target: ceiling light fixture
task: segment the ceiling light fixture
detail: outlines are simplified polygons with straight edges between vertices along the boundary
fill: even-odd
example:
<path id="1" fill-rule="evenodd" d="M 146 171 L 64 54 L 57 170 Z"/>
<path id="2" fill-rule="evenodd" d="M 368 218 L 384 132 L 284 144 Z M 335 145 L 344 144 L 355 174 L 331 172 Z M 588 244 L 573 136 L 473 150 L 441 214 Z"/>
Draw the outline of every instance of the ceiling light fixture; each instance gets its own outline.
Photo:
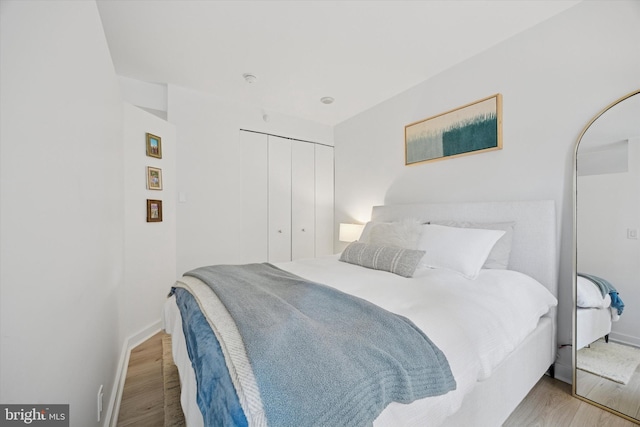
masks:
<path id="1" fill-rule="evenodd" d="M 324 104 L 332 104 L 334 102 L 334 98 L 332 97 L 326 96 L 328 97 L 323 97 L 319 100 Z"/>
<path id="2" fill-rule="evenodd" d="M 254 75 L 249 73 L 245 73 L 244 75 L 243 73 L 243 77 L 247 83 L 254 83 L 257 79 L 258 78 Z"/>

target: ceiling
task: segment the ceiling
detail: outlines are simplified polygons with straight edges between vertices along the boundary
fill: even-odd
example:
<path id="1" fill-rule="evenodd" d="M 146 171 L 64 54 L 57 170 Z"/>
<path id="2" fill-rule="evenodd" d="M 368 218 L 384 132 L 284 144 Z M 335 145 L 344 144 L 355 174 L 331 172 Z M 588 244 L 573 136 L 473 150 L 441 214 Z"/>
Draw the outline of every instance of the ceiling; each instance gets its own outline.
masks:
<path id="1" fill-rule="evenodd" d="M 418 84 L 462 61 L 577 4 L 580 0 L 414 1 L 261 1 L 98 0 L 98 6 L 116 72 L 120 75 L 149 82 L 174 84 L 210 93 L 222 98 L 262 108 L 266 114 L 280 113 L 334 125 Z M 243 73 L 253 73 L 258 79 L 250 84 L 244 80 Z M 330 106 L 319 101 L 325 95 L 336 99 Z"/>

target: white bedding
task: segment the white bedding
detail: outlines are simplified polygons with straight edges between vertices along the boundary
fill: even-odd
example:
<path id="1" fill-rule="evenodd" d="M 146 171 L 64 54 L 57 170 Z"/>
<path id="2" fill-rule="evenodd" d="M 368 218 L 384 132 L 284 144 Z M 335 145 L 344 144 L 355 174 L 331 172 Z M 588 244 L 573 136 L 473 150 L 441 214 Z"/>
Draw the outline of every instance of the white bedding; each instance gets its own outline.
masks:
<path id="1" fill-rule="evenodd" d="M 576 350 L 579 350 L 605 336 L 611 333 L 612 325 L 611 308 L 577 308 L 576 313 Z"/>
<path id="2" fill-rule="evenodd" d="M 334 256 L 275 264 L 279 267 L 311 280 L 329 285 L 372 302 L 388 310 L 409 317 L 446 355 L 457 383 L 457 389 L 445 395 L 420 400 L 408 405 L 391 403 L 375 421 L 374 426 L 421 425 L 439 426 L 446 417 L 458 410 L 464 397 L 476 384 L 490 376 L 493 370 L 538 326 L 539 318 L 558 302 L 545 287 L 526 275 L 510 270 L 481 270 L 476 280 L 469 280 L 457 273 L 441 269 L 420 269 L 409 279 L 389 273 L 340 262 Z M 166 307 L 165 323 L 168 333 L 181 335 L 180 317 L 174 302 L 169 300 Z M 202 425 L 202 419 L 198 420 L 197 406 L 182 399 L 189 426 Z M 181 372 L 190 370 L 189 360 L 175 360 Z M 180 345 L 180 337 L 174 340 L 174 355 Z M 186 386 L 193 388 L 194 384 L 182 384 Z M 179 355 L 175 359 L 185 359 Z"/>
<path id="3" fill-rule="evenodd" d="M 606 308 L 611 306 L 611 298 L 609 294 L 607 294 L 603 297 L 599 287 L 590 280 L 582 276 L 577 276 L 576 283 L 577 281 L 577 294 L 576 303 L 579 308 Z"/>
<path id="4" fill-rule="evenodd" d="M 618 321 L 620 317 L 618 313 L 617 309 L 611 307 L 611 297 L 608 293 L 603 297 L 599 287 L 590 280 L 581 276 L 576 277 L 576 285 L 576 351 L 603 337 L 611 332 L 612 322 Z"/>

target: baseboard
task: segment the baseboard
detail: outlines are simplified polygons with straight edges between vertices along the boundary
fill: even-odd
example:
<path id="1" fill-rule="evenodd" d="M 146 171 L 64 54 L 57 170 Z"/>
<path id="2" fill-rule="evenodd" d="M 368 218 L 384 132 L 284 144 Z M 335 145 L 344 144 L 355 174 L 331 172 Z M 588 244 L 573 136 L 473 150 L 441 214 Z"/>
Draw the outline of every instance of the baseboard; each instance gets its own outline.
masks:
<path id="1" fill-rule="evenodd" d="M 111 393 L 111 398 L 106 412 L 104 418 L 103 427 L 109 426 L 116 427 L 126 377 L 131 350 L 157 333 L 162 329 L 161 320 L 157 320 L 140 331 L 126 339 L 123 345 Z"/>
<path id="2" fill-rule="evenodd" d="M 128 341 L 125 341 L 124 345 L 123 345 L 111 393 L 111 397 L 103 423 L 103 427 L 109 426 L 114 427 L 116 426 L 119 413 L 120 403 L 126 377 L 131 348 L 128 345 Z"/>
<path id="3" fill-rule="evenodd" d="M 625 334 L 615 333 L 617 332 L 612 332 L 608 335 L 612 341 L 631 346 L 636 347 L 640 347 L 640 338 L 633 336 Z"/>

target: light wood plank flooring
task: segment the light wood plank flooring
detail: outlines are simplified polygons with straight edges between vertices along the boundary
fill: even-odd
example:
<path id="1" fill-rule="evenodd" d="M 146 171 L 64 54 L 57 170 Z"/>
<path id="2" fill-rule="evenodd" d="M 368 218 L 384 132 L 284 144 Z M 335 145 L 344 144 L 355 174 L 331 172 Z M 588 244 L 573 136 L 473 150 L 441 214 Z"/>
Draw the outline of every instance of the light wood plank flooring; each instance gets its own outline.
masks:
<path id="1" fill-rule="evenodd" d="M 503 427 L 632 427 L 636 424 L 616 416 L 571 396 L 571 386 L 566 383 L 544 376 L 508 419 Z M 161 369 L 162 353 L 161 333 L 158 333 L 132 351 L 119 414 L 118 426 L 126 426 L 157 427 L 164 425 L 163 405 L 164 400 Z"/>
<path id="2" fill-rule="evenodd" d="M 626 385 L 620 384 L 582 370 L 577 370 L 577 393 L 591 400 L 599 402 L 604 405 L 634 418 L 640 419 L 640 364 Z"/>
<path id="3" fill-rule="evenodd" d="M 152 427 L 162 427 L 164 423 L 164 394 L 162 372 L 162 336 L 163 332 L 159 332 L 135 348 L 131 352 L 119 414 L 117 426 L 122 427 L 131 426 Z"/>
<path id="4" fill-rule="evenodd" d="M 505 422 L 504 427 L 534 426 L 542 427 L 634 427 L 636 424 L 575 398 L 571 394 L 571 385 L 549 377 L 544 376 Z"/>

